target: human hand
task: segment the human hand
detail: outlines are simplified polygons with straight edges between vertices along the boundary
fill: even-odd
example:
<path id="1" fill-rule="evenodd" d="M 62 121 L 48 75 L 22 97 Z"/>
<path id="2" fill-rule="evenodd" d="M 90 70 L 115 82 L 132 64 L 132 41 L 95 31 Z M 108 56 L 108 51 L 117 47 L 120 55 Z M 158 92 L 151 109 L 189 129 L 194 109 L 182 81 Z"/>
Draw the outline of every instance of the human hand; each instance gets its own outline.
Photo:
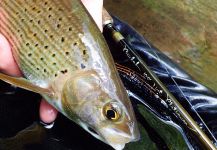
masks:
<path id="1" fill-rule="evenodd" d="M 13 76 L 18 76 L 16 77 L 22 76 L 22 74 L 18 67 L 18 66 L 13 58 L 10 45 L 8 41 L 6 39 L 1 33 L 0 35 L 0 72 Z M 81 0 L 93 18 L 101 31 L 102 31 L 102 12 L 103 0 Z M 39 108 L 40 116 L 41 120 L 46 123 L 50 123 L 54 121 L 56 118 L 57 114 L 57 110 L 54 108 L 44 100 L 42 100 Z"/>

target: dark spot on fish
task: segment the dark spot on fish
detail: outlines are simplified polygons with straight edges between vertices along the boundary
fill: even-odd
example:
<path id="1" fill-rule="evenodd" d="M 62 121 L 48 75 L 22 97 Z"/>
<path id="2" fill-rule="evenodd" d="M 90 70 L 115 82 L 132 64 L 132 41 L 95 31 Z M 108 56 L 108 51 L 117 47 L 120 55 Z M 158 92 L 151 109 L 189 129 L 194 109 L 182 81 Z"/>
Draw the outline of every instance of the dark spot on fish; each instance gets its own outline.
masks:
<path id="1" fill-rule="evenodd" d="M 81 64 L 81 69 L 87 68 L 86 67 L 82 62 Z"/>
<path id="2" fill-rule="evenodd" d="M 61 39 L 61 42 L 64 42 L 65 40 L 63 36 Z"/>
<path id="3" fill-rule="evenodd" d="M 18 13 L 20 12 L 16 12 L 16 15 L 20 14 Z"/>
<path id="4" fill-rule="evenodd" d="M 49 13 L 48 18 L 51 18 L 51 14 L 50 15 Z"/>
<path id="5" fill-rule="evenodd" d="M 35 69 L 39 70 L 41 69 L 37 68 Z"/>
<path id="6" fill-rule="evenodd" d="M 34 33 L 33 36 L 36 36 L 37 34 L 38 33 Z"/>
<path id="7" fill-rule="evenodd" d="M 39 11 L 38 9 L 37 13 L 41 13 L 40 9 Z"/>
<path id="8" fill-rule="evenodd" d="M 26 46 L 29 46 L 31 44 L 27 43 L 26 42 Z"/>
<path id="9" fill-rule="evenodd" d="M 72 27 L 69 27 L 69 31 L 72 31 Z"/>
<path id="10" fill-rule="evenodd" d="M 68 70 L 66 69 L 64 70 L 62 70 L 61 73 L 64 74 L 68 72 Z"/>
<path id="11" fill-rule="evenodd" d="M 54 65 L 56 65 L 55 61 L 53 64 Z"/>
<path id="12" fill-rule="evenodd" d="M 61 8 L 57 9 L 60 11 L 63 11 L 63 9 Z"/>
<path id="13" fill-rule="evenodd" d="M 20 32 L 19 28 L 17 31 L 18 32 Z"/>
<path id="14" fill-rule="evenodd" d="M 55 57 L 57 55 L 53 54 L 52 53 L 52 57 Z"/>
<path id="15" fill-rule="evenodd" d="M 62 21 L 62 18 L 59 18 L 59 21 Z"/>
<path id="16" fill-rule="evenodd" d="M 51 11 L 52 9 L 52 7 L 49 7 L 48 10 Z"/>
<path id="17" fill-rule="evenodd" d="M 86 50 L 83 50 L 83 55 L 86 55 Z"/>
<path id="18" fill-rule="evenodd" d="M 30 22 L 32 23 L 33 21 L 31 18 Z"/>
<path id="19" fill-rule="evenodd" d="M 35 44 L 35 47 L 39 46 L 37 45 L 39 44 Z"/>
<path id="20" fill-rule="evenodd" d="M 40 60 L 43 61 L 45 59 L 41 57 Z"/>
<path id="21" fill-rule="evenodd" d="M 25 7 L 24 11 L 26 12 L 27 10 Z"/>
<path id="22" fill-rule="evenodd" d="M 48 48 L 47 44 L 46 46 L 44 46 L 45 49 L 49 49 Z"/>
<path id="23" fill-rule="evenodd" d="M 25 19 L 21 19 L 21 20 L 23 23 Z"/>
<path id="24" fill-rule="evenodd" d="M 44 5 L 47 5 L 49 3 L 45 2 Z"/>
<path id="25" fill-rule="evenodd" d="M 20 34 L 20 38 L 21 37 L 24 35 Z"/>
<path id="26" fill-rule="evenodd" d="M 31 57 L 32 55 L 32 53 L 30 53 L 29 52 L 28 57 Z"/>
<path id="27" fill-rule="evenodd" d="M 35 10 L 36 8 L 37 7 L 33 7 L 32 10 Z"/>
<path id="28" fill-rule="evenodd" d="M 57 77 L 57 74 L 55 74 L 55 77 Z"/>
<path id="29" fill-rule="evenodd" d="M 57 28 L 60 28 L 61 25 L 59 24 L 57 24 Z"/>
<path id="30" fill-rule="evenodd" d="M 53 38 L 53 35 L 50 35 L 50 38 Z"/>
<path id="31" fill-rule="evenodd" d="M 45 68 L 44 70 L 45 74 L 47 71 Z"/>
<path id="32" fill-rule="evenodd" d="M 77 44 L 77 42 L 73 42 L 75 43 L 72 45 L 76 46 Z"/>
<path id="33" fill-rule="evenodd" d="M 49 31 L 46 29 L 43 31 L 46 33 Z"/>
<path id="34" fill-rule="evenodd" d="M 40 22 L 42 21 L 38 20 L 38 24 L 42 23 Z"/>
<path id="35" fill-rule="evenodd" d="M 65 52 L 66 55 L 70 55 L 69 54 L 68 50 L 67 52 Z"/>

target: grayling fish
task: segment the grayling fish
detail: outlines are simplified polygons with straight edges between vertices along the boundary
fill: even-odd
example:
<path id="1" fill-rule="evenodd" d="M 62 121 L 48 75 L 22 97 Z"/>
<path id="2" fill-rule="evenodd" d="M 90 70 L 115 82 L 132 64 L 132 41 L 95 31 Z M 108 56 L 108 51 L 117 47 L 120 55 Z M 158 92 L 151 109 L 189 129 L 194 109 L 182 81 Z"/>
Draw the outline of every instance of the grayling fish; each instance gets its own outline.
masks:
<path id="1" fill-rule="evenodd" d="M 123 149 L 124 145 L 129 142 L 134 141 L 139 139 L 139 134 L 132 106 L 121 81 L 118 75 L 112 58 L 107 45 L 102 35 L 93 20 L 79 0 L 9 0 L 0 0 L 0 33 L 6 37 L 12 46 L 13 55 L 25 78 L 14 78 L 0 73 L 0 79 L 25 89 L 39 93 L 51 104 L 59 111 L 82 127 L 87 131 L 97 138 L 117 149 Z"/>

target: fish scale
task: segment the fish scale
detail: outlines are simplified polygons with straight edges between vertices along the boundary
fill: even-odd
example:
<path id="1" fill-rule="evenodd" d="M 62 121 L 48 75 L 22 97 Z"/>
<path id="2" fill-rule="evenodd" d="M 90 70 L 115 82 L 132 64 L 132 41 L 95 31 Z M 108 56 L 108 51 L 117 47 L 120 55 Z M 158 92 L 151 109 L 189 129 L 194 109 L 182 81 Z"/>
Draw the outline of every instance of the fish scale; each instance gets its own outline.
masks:
<path id="1" fill-rule="evenodd" d="M 83 44 L 80 40 L 76 40 L 79 32 L 79 30 L 81 34 L 81 28 L 77 22 L 71 22 L 74 20 L 80 20 L 75 16 L 71 15 L 69 9 L 71 8 L 65 9 L 66 4 L 55 1 L 49 1 L 49 2 L 29 0 L 24 3 L 20 1 L 11 1 L 10 3 L 6 3 L 6 1 L 2 1 L 1 4 L 4 8 L 7 14 L 10 15 L 10 18 L 6 18 L 9 23 L 10 30 L 6 30 L 9 28 L 1 28 L 0 31 L 4 30 L 7 32 L 6 37 L 15 35 L 15 39 L 19 42 L 19 46 L 16 45 L 14 39 L 13 41 L 9 38 L 8 38 L 13 48 L 15 55 L 21 54 L 16 61 L 20 62 L 22 70 L 28 70 L 25 72 L 34 72 L 34 77 L 30 76 L 33 78 L 40 78 L 45 79 L 49 78 L 51 79 L 58 75 L 61 71 L 66 69 L 71 70 L 81 69 L 81 67 L 74 65 L 77 63 L 72 63 L 71 59 L 69 54 L 74 52 L 70 47 L 71 43 L 75 44 L 79 44 L 80 50 L 85 50 L 85 46 Z M 64 33 L 67 37 L 67 39 L 61 34 Z M 24 74 L 28 77 L 28 73 Z M 86 62 L 79 62 L 84 64 Z M 49 64 L 53 61 L 52 65 Z M 88 54 L 86 51 L 86 57 Z"/>

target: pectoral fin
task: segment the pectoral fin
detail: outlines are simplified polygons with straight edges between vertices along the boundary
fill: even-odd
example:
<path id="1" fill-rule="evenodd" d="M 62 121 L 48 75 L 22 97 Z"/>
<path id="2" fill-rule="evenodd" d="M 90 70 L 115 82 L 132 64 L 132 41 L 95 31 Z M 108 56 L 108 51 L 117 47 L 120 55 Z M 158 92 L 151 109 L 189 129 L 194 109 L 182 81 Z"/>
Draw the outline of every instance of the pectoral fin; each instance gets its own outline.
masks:
<path id="1" fill-rule="evenodd" d="M 49 96 L 54 96 L 54 92 L 52 90 L 45 88 L 40 87 L 31 83 L 26 79 L 21 77 L 20 78 L 18 77 L 13 77 L 0 73 L 0 80 L 6 81 L 5 82 L 21 88 L 34 92 L 41 94 L 45 94 Z"/>

